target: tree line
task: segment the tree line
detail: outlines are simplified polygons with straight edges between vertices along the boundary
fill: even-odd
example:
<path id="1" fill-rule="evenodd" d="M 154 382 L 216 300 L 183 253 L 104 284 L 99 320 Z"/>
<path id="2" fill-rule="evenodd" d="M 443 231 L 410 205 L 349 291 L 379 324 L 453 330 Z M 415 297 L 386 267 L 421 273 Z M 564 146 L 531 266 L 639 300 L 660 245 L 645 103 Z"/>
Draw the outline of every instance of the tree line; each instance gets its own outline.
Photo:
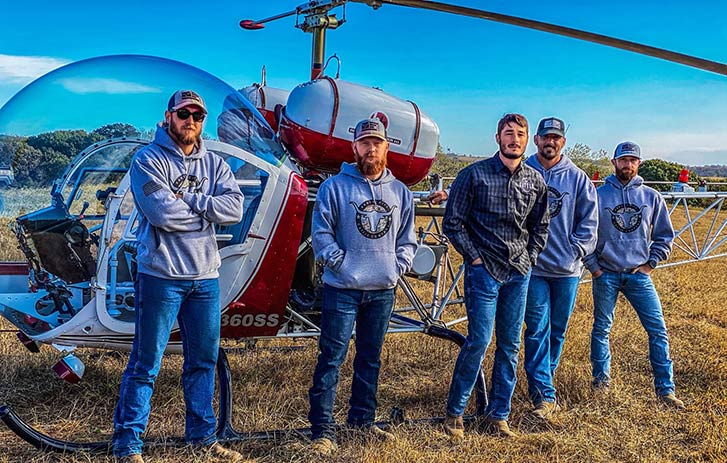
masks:
<path id="1" fill-rule="evenodd" d="M 42 133 L 28 137 L 12 136 L 4 135 L 0 136 L 0 165 L 12 167 L 14 174 L 16 187 L 49 187 L 63 172 L 73 158 L 82 151 L 93 144 L 109 138 L 127 136 L 141 136 L 140 131 L 131 125 L 127 124 L 116 123 L 106 125 L 89 132 L 82 130 L 61 130 Z"/>
<path id="2" fill-rule="evenodd" d="M 152 134 L 142 132 L 130 124 L 115 123 L 102 126 L 90 132 L 83 130 L 61 130 L 43 133 L 29 137 L 11 136 L 0 136 L 0 165 L 13 167 L 16 187 L 49 187 L 61 174 L 75 156 L 92 144 L 112 137 L 146 137 Z M 604 178 L 612 172 L 611 158 L 605 150 L 593 150 L 588 145 L 577 143 L 573 146 L 565 149 L 564 153 L 591 178 L 598 172 L 600 179 Z M 639 173 L 646 181 L 657 181 L 676 182 L 684 165 L 659 159 L 648 159 L 641 164 Z M 455 177 L 462 168 L 482 158 L 449 154 L 439 144 L 431 171 L 445 177 Z M 703 166 L 699 173 L 706 176 L 727 176 L 727 166 Z M 694 170 L 690 170 L 689 181 L 697 183 L 701 178 Z M 413 187 L 417 190 L 430 189 L 426 180 Z M 670 189 L 670 185 L 654 185 L 658 189 L 664 191 Z"/>
<path id="3" fill-rule="evenodd" d="M 611 156 L 604 149 L 594 150 L 585 144 L 578 143 L 564 150 L 563 154 L 568 157 L 591 178 L 595 177 L 602 180 L 613 172 L 613 167 L 611 163 Z M 649 159 L 643 161 L 639 168 L 639 174 L 646 181 L 655 181 L 676 183 L 679 178 L 681 171 L 687 167 L 678 163 L 657 159 Z M 482 159 L 484 157 L 466 156 L 447 153 L 439 145 L 431 171 L 445 177 L 455 177 L 460 170 L 472 163 Z M 696 184 L 702 179 L 696 172 L 690 169 L 688 182 Z M 671 184 L 654 184 L 654 188 L 660 191 L 667 191 L 671 189 Z M 428 189 L 428 183 L 424 181 L 415 186 L 414 189 Z"/>

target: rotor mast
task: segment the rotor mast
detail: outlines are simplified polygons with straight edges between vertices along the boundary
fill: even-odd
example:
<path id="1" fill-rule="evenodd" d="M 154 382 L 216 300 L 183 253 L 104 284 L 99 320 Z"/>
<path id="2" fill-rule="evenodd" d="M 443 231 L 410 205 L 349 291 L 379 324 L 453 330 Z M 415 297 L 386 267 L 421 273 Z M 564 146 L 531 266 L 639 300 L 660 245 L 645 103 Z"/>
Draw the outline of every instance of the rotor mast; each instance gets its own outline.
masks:
<path id="1" fill-rule="evenodd" d="M 325 57 L 325 42 L 327 29 L 336 29 L 345 22 L 345 16 L 340 21 L 335 15 L 328 15 L 329 10 L 344 3 L 340 1 L 328 1 L 323 5 L 310 9 L 313 11 L 306 12 L 303 21 L 295 25 L 304 32 L 312 33 L 311 77 L 312 81 L 321 76 Z"/>
<path id="2" fill-rule="evenodd" d="M 310 32 L 312 36 L 311 73 L 311 81 L 319 78 L 323 71 L 325 52 L 326 29 L 336 29 L 345 22 L 345 4 L 347 0 L 313 0 L 299 6 L 294 10 L 257 21 L 245 20 L 240 21 L 240 26 L 247 30 L 255 30 L 264 28 L 264 23 L 292 15 L 303 16 L 303 20 L 296 23 L 296 27 L 305 32 Z M 329 15 L 329 11 L 344 4 L 344 11 L 343 18 L 338 19 L 335 14 Z"/>

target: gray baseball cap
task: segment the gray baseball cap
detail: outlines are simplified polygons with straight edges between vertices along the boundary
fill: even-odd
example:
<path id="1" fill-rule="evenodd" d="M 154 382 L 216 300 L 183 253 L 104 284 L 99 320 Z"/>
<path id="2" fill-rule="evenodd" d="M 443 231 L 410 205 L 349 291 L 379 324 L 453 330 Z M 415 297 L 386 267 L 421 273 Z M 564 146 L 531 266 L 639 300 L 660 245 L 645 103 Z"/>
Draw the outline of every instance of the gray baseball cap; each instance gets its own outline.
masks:
<path id="1" fill-rule="evenodd" d="M 168 110 L 172 112 L 189 105 L 194 105 L 198 106 L 202 109 L 203 113 L 207 114 L 207 109 L 203 100 L 199 94 L 191 90 L 177 90 L 170 98 L 168 104 Z"/>
<path id="2" fill-rule="evenodd" d="M 356 126 L 354 133 L 354 142 L 366 137 L 375 137 L 386 141 L 386 127 L 379 119 L 373 118 L 361 120 Z"/>

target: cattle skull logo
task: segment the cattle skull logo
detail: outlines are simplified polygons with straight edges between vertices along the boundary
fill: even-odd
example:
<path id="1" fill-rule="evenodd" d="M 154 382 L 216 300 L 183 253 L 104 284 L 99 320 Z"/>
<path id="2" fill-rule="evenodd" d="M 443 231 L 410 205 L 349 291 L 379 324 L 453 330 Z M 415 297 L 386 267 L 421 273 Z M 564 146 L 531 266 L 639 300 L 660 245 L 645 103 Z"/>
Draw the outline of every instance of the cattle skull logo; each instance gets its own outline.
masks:
<path id="1" fill-rule="evenodd" d="M 557 216 L 560 212 L 562 208 L 563 202 L 564 197 L 570 193 L 566 192 L 561 193 L 555 188 L 548 185 L 548 206 L 549 214 L 551 219 Z"/>
<path id="2" fill-rule="evenodd" d="M 359 205 L 352 201 L 350 203 L 356 210 L 356 224 L 359 231 L 362 235 L 370 239 L 378 239 L 385 235 L 390 229 L 392 220 L 392 213 L 397 206 L 391 207 L 382 200 L 368 200 Z"/>
<path id="3" fill-rule="evenodd" d="M 642 221 L 642 215 L 645 205 L 640 207 L 632 204 L 621 204 L 612 209 L 607 207 L 606 209 L 609 213 L 611 217 L 611 222 L 615 228 L 623 233 L 629 233 L 639 228 Z"/>

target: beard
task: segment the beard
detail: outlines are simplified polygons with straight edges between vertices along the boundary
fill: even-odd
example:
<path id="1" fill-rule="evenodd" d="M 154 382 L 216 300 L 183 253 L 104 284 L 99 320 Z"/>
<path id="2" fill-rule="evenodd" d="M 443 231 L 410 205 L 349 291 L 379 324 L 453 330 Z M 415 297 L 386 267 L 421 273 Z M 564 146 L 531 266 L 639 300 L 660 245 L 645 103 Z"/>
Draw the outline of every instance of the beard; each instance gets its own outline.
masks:
<path id="1" fill-rule="evenodd" d="M 181 145 L 194 145 L 197 141 L 201 132 L 201 126 L 197 129 L 187 130 L 183 131 L 178 128 L 174 122 L 169 124 L 169 130 Z"/>
<path id="2" fill-rule="evenodd" d="M 369 158 L 368 159 L 357 156 L 356 162 L 358 167 L 359 171 L 368 176 L 380 175 L 384 170 L 386 166 L 386 162 L 385 159 L 381 159 Z"/>
<path id="3" fill-rule="evenodd" d="M 551 160 L 556 158 L 559 154 L 556 147 L 553 145 L 546 145 L 540 150 L 538 154 L 544 158 L 548 160 Z"/>
<path id="4" fill-rule="evenodd" d="M 519 159 L 523 157 L 524 151 L 520 153 L 511 152 L 516 149 L 518 150 L 522 148 L 513 146 L 508 150 L 507 145 L 499 144 L 500 152 L 505 158 L 513 160 Z"/>
<path id="5" fill-rule="evenodd" d="M 635 170 L 625 169 L 619 169 L 621 170 L 616 170 L 615 174 L 618 179 L 623 182 L 627 182 L 631 180 L 636 175 L 636 171 Z"/>

